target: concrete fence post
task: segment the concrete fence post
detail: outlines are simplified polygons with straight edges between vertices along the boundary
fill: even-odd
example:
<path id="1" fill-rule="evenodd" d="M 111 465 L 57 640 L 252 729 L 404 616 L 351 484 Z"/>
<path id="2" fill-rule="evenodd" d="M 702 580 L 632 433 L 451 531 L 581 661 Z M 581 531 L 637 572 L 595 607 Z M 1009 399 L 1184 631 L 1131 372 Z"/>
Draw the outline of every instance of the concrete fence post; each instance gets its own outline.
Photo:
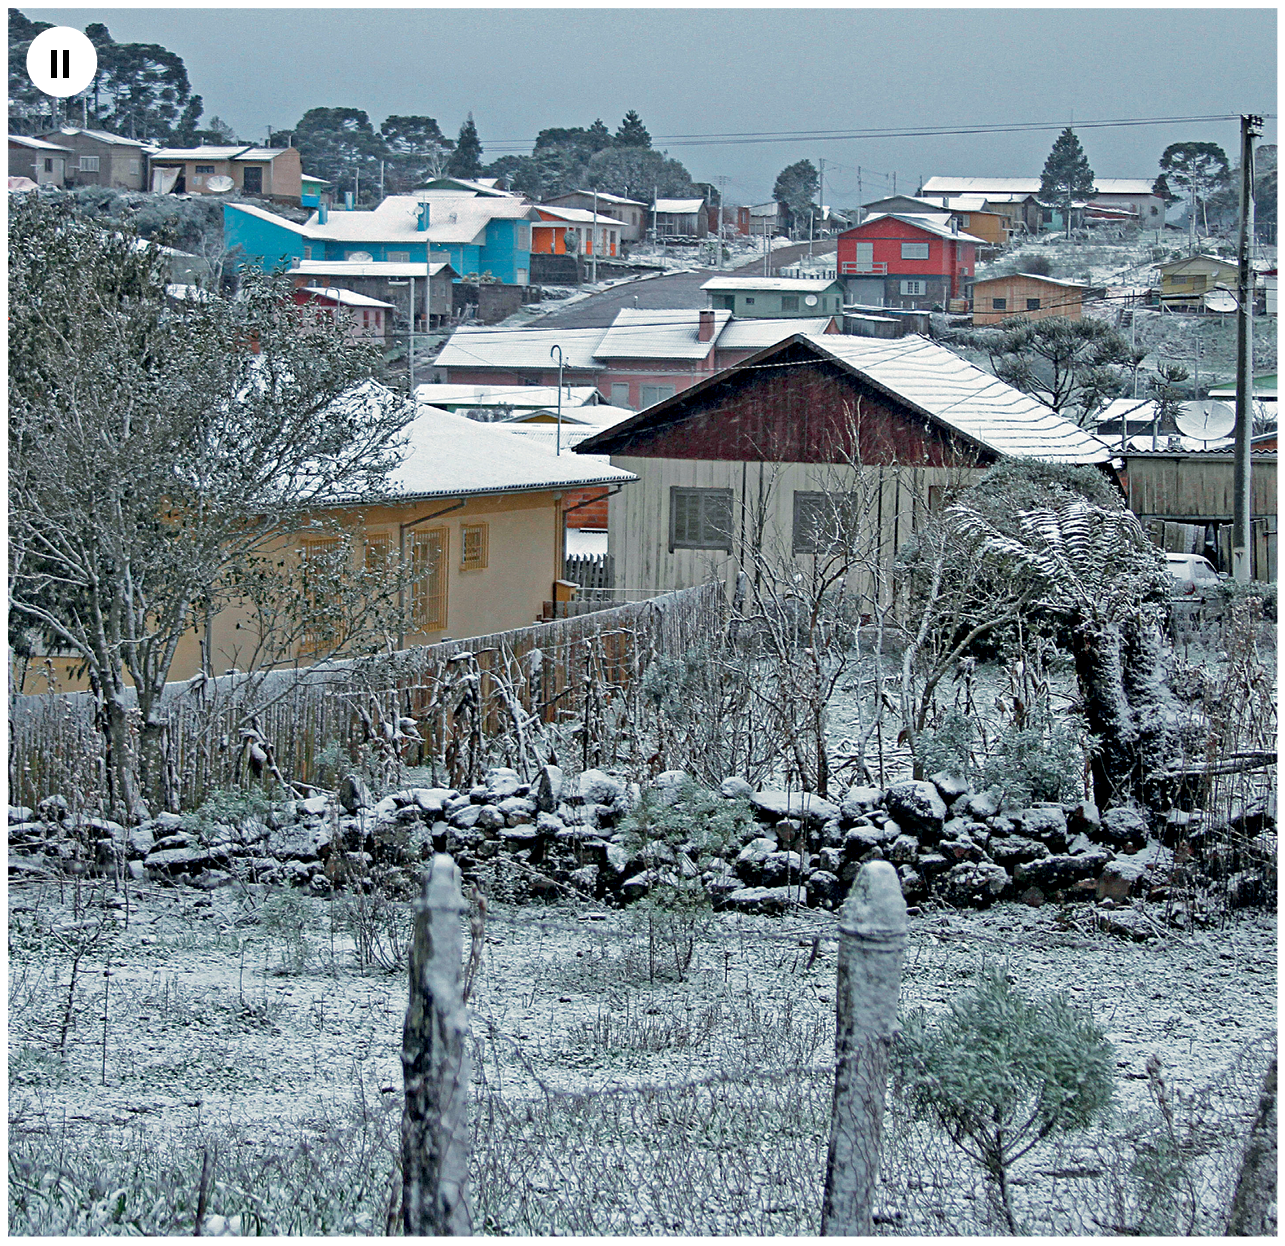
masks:
<path id="1" fill-rule="evenodd" d="M 459 868 L 448 854 L 436 854 L 424 879 L 422 895 L 415 905 L 415 931 L 409 958 L 409 997 L 404 1029 L 402 1058 L 405 1096 L 402 1124 L 402 1210 L 404 1233 L 415 1236 L 472 1234 L 467 1188 L 470 1148 L 468 1109 L 471 1075 L 468 1017 L 462 998 L 462 939 L 459 916 L 465 911 Z"/>
<path id="2" fill-rule="evenodd" d="M 841 910 L 836 993 L 837 1028 L 835 1084 L 821 1231 L 826 1236 L 867 1236 L 873 1232 L 872 1212 L 879 1167 L 889 1051 L 897 1013 L 899 988 L 907 934 L 906 907 L 895 868 L 884 860 L 863 865 Z"/>

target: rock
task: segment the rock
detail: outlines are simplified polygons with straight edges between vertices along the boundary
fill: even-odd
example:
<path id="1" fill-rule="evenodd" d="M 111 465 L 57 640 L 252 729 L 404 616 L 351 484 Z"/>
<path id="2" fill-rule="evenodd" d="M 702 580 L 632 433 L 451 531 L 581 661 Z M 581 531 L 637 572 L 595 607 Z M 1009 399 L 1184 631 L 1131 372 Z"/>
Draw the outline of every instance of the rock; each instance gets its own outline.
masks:
<path id="1" fill-rule="evenodd" d="M 626 807 L 625 786 L 621 781 L 597 769 L 589 769 L 564 785 L 564 799 L 572 800 L 577 796 L 585 805 L 602 805 L 610 809 L 623 811 Z"/>
<path id="2" fill-rule="evenodd" d="M 69 807 L 66 798 L 58 794 L 52 794 L 41 799 L 36 806 L 36 814 L 45 821 L 59 821 L 68 813 Z"/>
<path id="3" fill-rule="evenodd" d="M 1066 852 L 1072 855 L 1081 855 L 1087 852 L 1094 852 L 1098 846 L 1085 834 L 1081 833 L 1075 836 L 1067 845 Z"/>
<path id="4" fill-rule="evenodd" d="M 722 781 L 718 789 L 720 796 L 727 799 L 744 798 L 748 799 L 754 792 L 753 786 L 744 779 L 737 776 L 730 776 Z"/>
<path id="5" fill-rule="evenodd" d="M 1275 886 L 1269 886 L 1261 871 L 1250 870 L 1237 872 L 1227 879 L 1226 887 L 1227 903 L 1229 908 L 1240 908 L 1255 905 L 1263 905 L 1274 902 Z"/>
<path id="6" fill-rule="evenodd" d="M 154 850 L 166 850 L 189 847 L 196 841 L 193 835 L 185 831 L 165 836 L 154 842 Z"/>
<path id="7" fill-rule="evenodd" d="M 460 830 L 471 829 L 476 826 L 484 806 L 472 804 L 466 800 L 462 806 L 456 808 L 447 818 L 449 825 Z"/>
<path id="8" fill-rule="evenodd" d="M 1096 898 L 1100 901 L 1109 899 L 1119 904 L 1134 896 L 1145 894 L 1150 881 L 1149 863 L 1124 856 L 1107 862 L 1103 868 L 1096 887 Z"/>
<path id="9" fill-rule="evenodd" d="M 972 793 L 958 802 L 962 807 L 955 810 L 956 814 L 962 814 L 975 819 L 985 821 L 995 817 L 1000 810 L 1000 798 L 996 789 L 992 788 L 980 793 Z"/>
<path id="10" fill-rule="evenodd" d="M 1038 908 L 1044 904 L 1046 899 L 1045 893 L 1038 887 L 1034 886 L 1030 886 L 1023 890 L 1019 898 L 1021 902 L 1029 906 Z"/>
<path id="11" fill-rule="evenodd" d="M 303 815 L 316 817 L 324 815 L 328 809 L 329 798 L 321 793 L 306 798 L 298 802 L 298 811 Z M 394 801 L 388 812 L 392 812 L 397 806 Z"/>
<path id="12" fill-rule="evenodd" d="M 911 836 L 903 834 L 899 834 L 886 851 L 888 859 L 896 865 L 913 865 L 917 859 L 920 851 L 920 845 L 918 840 Z"/>
<path id="13" fill-rule="evenodd" d="M 915 902 L 926 897 L 927 893 L 927 887 L 924 878 L 914 869 L 910 865 L 904 864 L 898 868 L 898 875 L 903 895 L 908 902 Z"/>
<path id="14" fill-rule="evenodd" d="M 8 821 L 10 825 L 27 822 L 33 819 L 33 811 L 30 807 L 22 806 L 8 805 Z"/>
<path id="15" fill-rule="evenodd" d="M 812 793 L 793 792 L 789 793 L 766 789 L 753 793 L 749 798 L 754 808 L 772 820 L 795 818 L 819 828 L 827 821 L 840 816 L 839 806 Z"/>
<path id="16" fill-rule="evenodd" d="M 873 850 L 879 850 L 886 838 L 883 829 L 869 825 L 854 827 L 848 831 L 844 838 L 843 851 L 845 858 L 860 860 Z"/>
<path id="17" fill-rule="evenodd" d="M 606 865 L 617 875 L 623 875 L 631 863 L 631 857 L 628 851 L 620 844 L 610 843 L 606 845 L 605 853 Z"/>
<path id="18" fill-rule="evenodd" d="M 1021 888 L 1037 887 L 1047 895 L 1053 892 L 1066 890 L 1081 880 L 1096 879 L 1111 858 L 1109 851 L 1097 847 L 1093 852 L 1075 855 L 1061 853 L 1018 865 L 1014 873 L 1014 884 Z"/>
<path id="19" fill-rule="evenodd" d="M 844 849 L 832 846 L 827 846 L 820 849 L 817 856 L 821 864 L 821 868 L 830 872 L 837 874 L 842 865 L 844 858 Z"/>
<path id="20" fill-rule="evenodd" d="M 768 854 L 763 858 L 760 869 L 761 885 L 771 887 L 786 884 L 796 884 L 801 881 L 802 871 L 802 860 L 799 853 L 791 851 L 776 851 Z"/>
<path id="21" fill-rule="evenodd" d="M 1011 884 L 1010 874 L 1002 867 L 992 863 L 968 861 L 954 866 L 938 879 L 935 885 L 935 892 L 944 900 L 957 907 L 973 906 L 986 907 L 998 899 Z"/>
<path id="22" fill-rule="evenodd" d="M 1040 840 L 1054 853 L 1065 852 L 1067 840 L 1067 824 L 1065 811 L 1060 805 L 1040 804 L 1019 811 L 1010 815 L 1019 833 L 1027 837 Z"/>
<path id="23" fill-rule="evenodd" d="M 510 796 L 500 801 L 496 807 L 510 826 L 527 821 L 535 814 L 535 803 L 528 798 L 519 796 Z"/>
<path id="24" fill-rule="evenodd" d="M 268 843 L 268 853 L 279 861 L 293 860 L 314 861 L 320 858 L 323 849 L 328 848 L 331 838 L 329 829 L 298 825 L 271 833 Z"/>
<path id="25" fill-rule="evenodd" d="M 729 873 L 712 873 L 703 877 L 703 885 L 711 901 L 716 907 L 721 906 L 726 897 L 744 888 L 742 881 L 733 874 Z"/>
<path id="26" fill-rule="evenodd" d="M 1090 839 L 1097 839 L 1101 829 L 1101 816 L 1095 803 L 1086 799 L 1065 807 L 1068 835 L 1086 834 Z"/>
<path id="27" fill-rule="evenodd" d="M 512 849 L 534 846 L 540 840 L 540 833 L 534 825 L 528 824 L 519 824 L 514 826 L 507 826 L 499 829 L 499 838 Z"/>
<path id="28" fill-rule="evenodd" d="M 208 868 L 192 879 L 192 886 L 204 890 L 213 890 L 218 887 L 227 885 L 232 882 L 232 876 L 227 870 Z"/>
<path id="29" fill-rule="evenodd" d="M 522 782 L 516 771 L 506 767 L 494 767 L 487 770 L 484 777 L 485 796 L 489 799 L 499 801 L 516 794 Z"/>
<path id="30" fill-rule="evenodd" d="M 937 846 L 937 851 L 951 862 L 965 862 L 978 863 L 983 861 L 986 855 L 980 847 L 965 836 L 958 839 L 949 840 L 943 839 Z"/>
<path id="31" fill-rule="evenodd" d="M 550 812 L 542 811 L 537 814 L 536 825 L 543 835 L 555 836 L 567 829 L 561 818 Z"/>
<path id="32" fill-rule="evenodd" d="M 443 809 L 446 819 L 450 822 L 454 815 L 464 809 L 472 807 L 476 805 L 467 794 L 458 794 L 445 802 Z"/>
<path id="33" fill-rule="evenodd" d="M 127 839 L 127 850 L 132 857 L 144 857 L 155 848 L 155 834 L 149 826 L 143 824 L 129 831 Z"/>
<path id="34" fill-rule="evenodd" d="M 739 852 L 733 864 L 733 871 L 748 883 L 756 885 L 761 882 L 764 863 L 767 857 L 778 850 L 778 843 L 774 838 L 764 837 L 756 837 Z"/>
<path id="35" fill-rule="evenodd" d="M 791 906 L 806 904 L 806 889 L 796 886 L 755 887 L 743 888 L 732 892 L 725 897 L 724 903 L 727 908 L 746 913 L 775 914 L 782 913 Z"/>
<path id="36" fill-rule="evenodd" d="M 562 797 L 563 781 L 563 773 L 560 767 L 546 764 L 540 768 L 532 789 L 532 794 L 538 811 L 545 813 L 555 812 Z"/>
<path id="37" fill-rule="evenodd" d="M 628 902 L 638 899 L 647 894 L 659 879 L 657 870 L 645 870 L 623 881 L 619 886 L 619 890 L 622 900 Z"/>
<path id="38" fill-rule="evenodd" d="M 992 837 L 988 847 L 988 854 L 994 862 L 1009 870 L 1014 870 L 1018 865 L 1050 856 L 1048 847 L 1039 841 L 1016 835 L 1001 837 Z"/>
<path id="39" fill-rule="evenodd" d="M 667 865 L 674 865 L 677 860 L 676 854 L 670 846 L 662 841 L 651 841 L 644 845 L 638 855 L 641 860 L 648 866 Z"/>
<path id="40" fill-rule="evenodd" d="M 685 770 L 667 770 L 657 775 L 651 782 L 649 787 L 659 798 L 661 803 L 666 806 L 671 806 L 676 803 L 682 784 L 690 778 Z"/>
<path id="41" fill-rule="evenodd" d="M 1121 847 L 1128 843 L 1145 844 L 1148 838 L 1148 825 L 1146 815 L 1134 806 L 1117 806 L 1105 811 L 1101 816 L 1100 830 L 1097 836 L 1101 841 L 1112 847 Z"/>
<path id="42" fill-rule="evenodd" d="M 829 846 L 836 847 L 842 844 L 844 840 L 844 830 L 840 819 L 830 819 L 823 824 L 819 833 L 819 838 L 821 843 Z"/>
<path id="43" fill-rule="evenodd" d="M 481 805 L 475 807 L 479 809 L 472 825 L 481 831 L 497 831 L 506 825 L 507 821 L 504 814 L 493 805 Z"/>
<path id="44" fill-rule="evenodd" d="M 412 788 L 415 806 L 428 817 L 435 819 L 442 816 L 446 809 L 449 802 L 458 795 L 453 789 L 435 788 Z"/>
<path id="45" fill-rule="evenodd" d="M 806 882 L 807 903 L 809 907 L 820 907 L 831 910 L 841 905 L 846 896 L 846 890 L 835 873 L 821 868 L 812 872 Z"/>
<path id="46" fill-rule="evenodd" d="M 906 831 L 927 842 L 934 842 L 940 837 L 947 813 L 946 805 L 932 783 L 919 780 L 908 780 L 890 786 L 887 791 L 886 806 L 888 814 Z"/>
<path id="47" fill-rule="evenodd" d="M 206 849 L 199 847 L 154 850 L 145 860 L 146 869 L 172 874 L 183 871 L 196 872 L 212 865 L 214 858 Z"/>
<path id="48" fill-rule="evenodd" d="M 590 864 L 579 868 L 571 872 L 568 876 L 568 880 L 572 886 L 583 893 L 590 895 L 597 895 L 599 876 L 599 869 L 597 865 Z"/>
<path id="49" fill-rule="evenodd" d="M 338 785 L 337 798 L 342 808 L 349 814 L 355 814 L 360 810 L 373 807 L 375 801 L 367 784 L 360 776 L 350 773 L 343 777 Z"/>
<path id="50" fill-rule="evenodd" d="M 858 784 L 854 784 L 848 790 L 843 799 L 841 807 L 848 806 L 854 810 L 854 816 L 866 813 L 882 806 L 885 800 L 885 792 L 882 788 Z"/>
<path id="51" fill-rule="evenodd" d="M 971 820 L 963 817 L 949 817 L 944 824 L 942 829 L 941 838 L 945 840 L 954 840 L 967 835 L 967 827 L 971 825 L 978 825 Z"/>
<path id="52" fill-rule="evenodd" d="M 917 872 L 921 873 L 926 879 L 931 880 L 946 871 L 953 864 L 943 854 L 935 853 L 922 853 L 916 862 Z"/>
<path id="53" fill-rule="evenodd" d="M 930 775 L 928 781 L 934 785 L 947 806 L 951 806 L 962 797 L 968 795 L 970 790 L 968 781 L 961 776 L 945 771 Z"/>
<path id="54" fill-rule="evenodd" d="M 98 871 L 105 872 L 113 872 L 117 867 L 123 854 L 122 846 L 109 836 L 95 841 L 94 847 L 95 853 L 95 866 Z"/>

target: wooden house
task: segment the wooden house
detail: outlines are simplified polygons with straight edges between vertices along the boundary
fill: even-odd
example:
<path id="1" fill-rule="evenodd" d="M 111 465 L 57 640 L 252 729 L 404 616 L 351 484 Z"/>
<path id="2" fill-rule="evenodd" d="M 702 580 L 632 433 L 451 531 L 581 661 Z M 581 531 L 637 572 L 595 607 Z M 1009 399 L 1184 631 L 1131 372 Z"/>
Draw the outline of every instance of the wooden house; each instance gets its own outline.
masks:
<path id="1" fill-rule="evenodd" d="M 35 138 L 10 134 L 8 152 L 8 175 L 12 178 L 26 178 L 38 185 L 50 185 L 62 187 L 65 183 L 69 164 L 73 161 L 75 152 L 66 145 Z"/>
<path id="2" fill-rule="evenodd" d="M 300 203 L 302 192 L 302 170 L 300 154 L 296 148 L 264 148 L 251 145 L 203 146 L 191 148 L 164 148 L 153 152 L 149 158 L 150 190 L 162 193 L 218 194 L 235 188 L 243 193 L 296 204 Z"/>
<path id="3" fill-rule="evenodd" d="M 1088 433 L 941 346 L 916 336 L 893 341 L 837 335 L 797 334 L 576 445 L 576 453 L 610 454 L 612 463 L 636 475 L 639 482 L 610 500 L 610 544 L 619 583 L 657 591 L 690 586 L 714 578 L 730 584 L 764 552 L 775 549 L 808 565 L 807 516 L 813 516 L 818 495 L 863 489 L 869 505 L 861 521 L 870 524 L 879 556 L 891 559 L 923 518 L 946 494 L 1008 454 L 1071 463 L 1104 463 L 1110 451 Z"/>
<path id="4" fill-rule="evenodd" d="M 971 286 L 972 322 L 975 326 L 999 324 L 1018 318 L 1033 320 L 1061 317 L 1076 320 L 1082 317 L 1082 301 L 1089 288 L 1082 283 L 1070 282 L 1034 274 L 1018 273 L 975 280 Z"/>
<path id="5" fill-rule="evenodd" d="M 342 287 L 306 285 L 296 287 L 293 294 L 294 302 L 301 307 L 308 307 L 344 326 L 347 336 L 354 339 L 370 339 L 384 343 L 390 324 L 391 314 L 395 309 L 393 304 Z"/>
<path id="6" fill-rule="evenodd" d="M 978 238 L 954 227 L 947 212 L 937 215 L 877 215 L 837 236 L 838 270 L 851 303 L 872 308 L 881 306 L 916 309 L 945 308 L 951 299 L 960 298 L 973 277 Z"/>
<path id="7" fill-rule="evenodd" d="M 392 304 L 398 317 L 408 317 L 413 303 L 416 333 L 435 329 L 450 319 L 452 314 L 452 285 L 458 275 L 447 261 L 409 262 L 338 260 L 296 260 L 287 271 L 297 289 L 306 286 L 334 286 Z"/>
<path id="8" fill-rule="evenodd" d="M 545 199 L 544 204 L 549 206 L 577 208 L 614 218 L 620 222 L 619 238 L 622 243 L 636 241 L 644 237 L 647 226 L 648 204 L 627 197 L 603 192 L 577 190 Z"/>
<path id="9" fill-rule="evenodd" d="M 99 186 L 138 191 L 146 188 L 146 173 L 147 145 L 140 141 L 102 131 L 68 126 L 41 136 L 47 140 L 69 148 L 75 154 L 67 160 L 67 184 L 75 186 Z"/>
<path id="10" fill-rule="evenodd" d="M 742 318 L 761 318 L 828 315 L 836 315 L 842 312 L 845 291 L 842 283 L 835 278 L 747 277 L 730 276 L 711 278 L 700 287 L 706 292 L 710 308 L 727 310 Z"/>
<path id="11" fill-rule="evenodd" d="M 1206 296 L 1219 287 L 1226 291 L 1236 291 L 1240 272 L 1236 264 L 1210 255 L 1199 254 L 1157 266 L 1160 277 L 1160 302 L 1165 309 L 1177 311 L 1204 311 Z"/>
<path id="12" fill-rule="evenodd" d="M 708 222 L 704 198 L 679 199 L 657 198 L 651 208 L 652 228 L 656 241 L 662 241 L 668 238 L 697 239 L 708 235 Z"/>

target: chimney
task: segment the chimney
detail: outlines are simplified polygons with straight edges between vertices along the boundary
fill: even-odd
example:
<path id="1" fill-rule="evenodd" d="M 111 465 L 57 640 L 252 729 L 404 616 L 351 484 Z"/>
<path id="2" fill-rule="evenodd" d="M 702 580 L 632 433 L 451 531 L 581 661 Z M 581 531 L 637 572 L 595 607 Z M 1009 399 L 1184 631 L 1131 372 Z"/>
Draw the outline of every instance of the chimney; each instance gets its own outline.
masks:
<path id="1" fill-rule="evenodd" d="M 713 309 L 703 309 L 699 311 L 698 341 L 707 342 L 713 340 L 715 320 Z"/>
<path id="2" fill-rule="evenodd" d="M 323 202 L 318 205 L 318 225 L 326 225 L 328 222 L 328 213 L 329 209 L 327 204 Z"/>
<path id="3" fill-rule="evenodd" d="M 354 195 L 352 191 L 345 191 L 345 210 L 350 211 L 354 210 Z"/>
<path id="4" fill-rule="evenodd" d="M 430 204 L 427 202 L 420 202 L 417 217 L 417 232 L 425 232 L 429 229 L 430 215 Z"/>

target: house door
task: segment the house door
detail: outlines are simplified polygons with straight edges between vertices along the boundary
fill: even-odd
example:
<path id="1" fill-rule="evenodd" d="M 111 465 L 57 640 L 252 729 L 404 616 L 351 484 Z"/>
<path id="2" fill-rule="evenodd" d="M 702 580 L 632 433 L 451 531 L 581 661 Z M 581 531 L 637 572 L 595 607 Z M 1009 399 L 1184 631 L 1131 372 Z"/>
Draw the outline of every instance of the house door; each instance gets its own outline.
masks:
<path id="1" fill-rule="evenodd" d="M 262 193 L 263 168 L 259 167 L 248 167 L 244 170 L 243 179 L 243 190 L 247 193 Z"/>

